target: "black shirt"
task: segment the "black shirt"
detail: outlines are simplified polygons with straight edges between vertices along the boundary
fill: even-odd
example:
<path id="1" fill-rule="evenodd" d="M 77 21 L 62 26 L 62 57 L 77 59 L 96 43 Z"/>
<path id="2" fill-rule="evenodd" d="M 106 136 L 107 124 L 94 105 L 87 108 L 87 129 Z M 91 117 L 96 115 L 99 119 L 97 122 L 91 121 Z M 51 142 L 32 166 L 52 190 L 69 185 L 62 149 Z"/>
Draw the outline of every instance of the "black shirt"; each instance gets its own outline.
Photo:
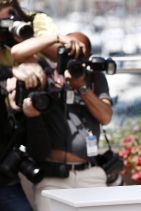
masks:
<path id="1" fill-rule="evenodd" d="M 27 135 L 28 143 L 27 143 L 29 151 L 35 159 L 42 161 L 46 158 L 51 149 L 58 149 L 73 153 L 74 154 L 83 158 L 87 158 L 86 147 L 86 136 L 89 128 L 90 128 L 99 140 L 100 132 L 100 125 L 98 121 L 91 115 L 84 103 L 82 105 L 77 98 L 81 97 L 76 94 L 77 102 L 75 102 L 71 105 L 66 105 L 66 109 L 63 105 L 63 102 L 59 102 L 55 104 L 57 106 L 52 106 L 52 108 L 47 112 L 43 114 L 39 117 L 27 119 Z M 101 99 L 106 98 L 110 100 L 108 84 L 105 75 L 102 73 L 98 73 L 93 77 L 95 77 L 94 82 L 94 91 L 97 96 Z"/>
<path id="2" fill-rule="evenodd" d="M 1 64 L 0 69 L 0 81 L 2 81 L 12 77 L 13 76 L 12 71 L 12 69 L 11 68 L 7 66 L 2 66 Z"/>
<path id="3" fill-rule="evenodd" d="M 11 176 L 7 175 L 1 171 L 1 164 L 3 160 L 6 150 L 10 140 L 9 131 L 10 133 L 10 125 L 8 123 L 8 119 L 7 110 L 5 102 L 5 96 L 1 94 L 1 91 L 0 94 L 0 186 L 12 184 L 18 181 L 18 179 L 17 175 Z"/>

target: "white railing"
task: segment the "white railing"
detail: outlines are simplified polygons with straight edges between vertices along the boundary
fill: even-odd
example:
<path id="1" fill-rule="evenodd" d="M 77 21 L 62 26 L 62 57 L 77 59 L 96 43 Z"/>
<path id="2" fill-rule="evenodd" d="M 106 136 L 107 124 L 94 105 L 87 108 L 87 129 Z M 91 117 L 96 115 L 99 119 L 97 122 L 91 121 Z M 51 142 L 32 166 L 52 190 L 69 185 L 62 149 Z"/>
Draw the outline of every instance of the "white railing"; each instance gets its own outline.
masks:
<path id="1" fill-rule="evenodd" d="M 141 209 L 141 187 L 136 185 L 137 186 L 133 185 L 134 186 L 124 186 L 108 187 L 78 188 L 68 189 L 46 190 L 42 191 L 42 195 L 47 198 L 44 205 L 46 208 L 46 204 L 50 206 L 50 211 L 55 211 L 59 210 L 64 211 L 114 211 L 140 211 Z"/>
<path id="2" fill-rule="evenodd" d="M 117 64 L 117 73 L 141 73 L 141 55 L 135 55 L 133 56 L 126 56 L 116 57 L 112 57 L 112 58 Z"/>

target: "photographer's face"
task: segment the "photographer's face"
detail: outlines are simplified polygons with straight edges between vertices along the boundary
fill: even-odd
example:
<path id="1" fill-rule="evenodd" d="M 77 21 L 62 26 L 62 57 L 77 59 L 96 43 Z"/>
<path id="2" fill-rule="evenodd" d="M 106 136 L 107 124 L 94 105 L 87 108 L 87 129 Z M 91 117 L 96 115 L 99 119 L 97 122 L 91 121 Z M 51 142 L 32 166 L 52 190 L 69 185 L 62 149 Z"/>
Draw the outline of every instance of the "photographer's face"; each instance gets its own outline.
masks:
<path id="1" fill-rule="evenodd" d="M 13 9 L 12 6 L 8 6 L 0 8 L 0 19 L 7 18 L 9 18 L 11 15 Z"/>

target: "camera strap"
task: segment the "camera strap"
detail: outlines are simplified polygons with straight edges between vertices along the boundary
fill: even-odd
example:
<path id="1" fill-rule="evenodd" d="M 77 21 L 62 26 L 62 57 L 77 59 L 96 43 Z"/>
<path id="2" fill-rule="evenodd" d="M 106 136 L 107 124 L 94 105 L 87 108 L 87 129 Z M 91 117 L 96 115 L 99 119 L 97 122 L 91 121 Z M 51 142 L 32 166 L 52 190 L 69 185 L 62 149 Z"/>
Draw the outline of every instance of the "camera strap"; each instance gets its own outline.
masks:
<path id="1" fill-rule="evenodd" d="M 106 130 L 102 128 L 104 136 L 105 139 L 108 145 L 109 150 L 112 150 L 112 148 L 109 140 L 107 136 Z"/>

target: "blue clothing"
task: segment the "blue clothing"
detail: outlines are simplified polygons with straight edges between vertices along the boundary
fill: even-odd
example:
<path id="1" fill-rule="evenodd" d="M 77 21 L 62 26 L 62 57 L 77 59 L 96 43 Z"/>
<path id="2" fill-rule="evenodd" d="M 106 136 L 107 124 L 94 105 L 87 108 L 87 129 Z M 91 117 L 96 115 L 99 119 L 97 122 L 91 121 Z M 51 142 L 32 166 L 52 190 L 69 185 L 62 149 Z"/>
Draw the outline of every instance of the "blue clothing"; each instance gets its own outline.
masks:
<path id="1" fill-rule="evenodd" d="M 21 185 L 18 182 L 17 184 L 4 186 L 0 186 L 0 210 L 3 211 L 32 211 L 32 209 L 26 197 Z"/>

